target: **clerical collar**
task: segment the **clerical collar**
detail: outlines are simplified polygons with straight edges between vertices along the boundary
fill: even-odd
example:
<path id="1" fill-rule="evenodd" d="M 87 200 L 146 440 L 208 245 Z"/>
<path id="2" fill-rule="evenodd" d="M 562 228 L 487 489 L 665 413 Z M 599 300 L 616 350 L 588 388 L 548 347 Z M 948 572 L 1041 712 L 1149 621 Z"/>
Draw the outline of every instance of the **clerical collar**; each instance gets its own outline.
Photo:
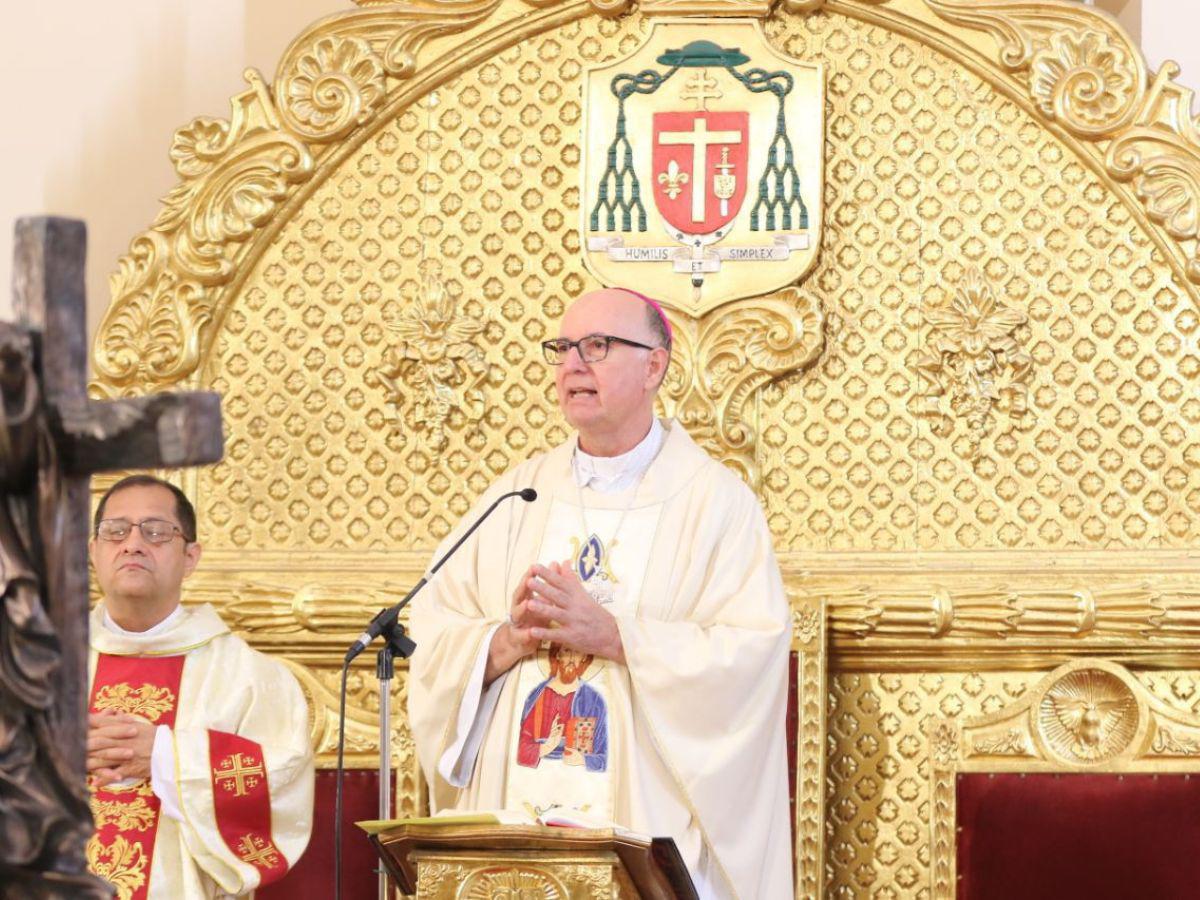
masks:
<path id="1" fill-rule="evenodd" d="M 140 632 L 127 630 L 118 625 L 111 617 L 105 607 L 103 618 L 104 627 L 118 635 L 128 637 L 153 637 L 165 632 L 183 615 L 184 611 L 182 604 L 178 606 L 164 619 L 147 630 Z"/>
<path id="2" fill-rule="evenodd" d="M 584 452 L 577 444 L 572 459 L 572 466 L 576 482 L 581 487 L 589 487 L 602 494 L 617 493 L 627 489 L 637 482 L 650 466 L 661 447 L 665 436 L 665 430 L 658 419 L 654 418 L 647 434 L 633 449 L 621 455 L 613 457 L 596 457 Z"/>

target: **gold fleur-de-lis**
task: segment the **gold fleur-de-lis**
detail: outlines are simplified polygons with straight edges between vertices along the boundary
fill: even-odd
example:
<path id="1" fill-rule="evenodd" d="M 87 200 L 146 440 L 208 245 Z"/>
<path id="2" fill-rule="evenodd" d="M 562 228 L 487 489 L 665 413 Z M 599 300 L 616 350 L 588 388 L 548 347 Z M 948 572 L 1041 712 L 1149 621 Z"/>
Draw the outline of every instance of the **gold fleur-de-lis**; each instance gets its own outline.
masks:
<path id="1" fill-rule="evenodd" d="M 660 172 L 657 177 L 657 182 L 663 186 L 663 190 L 669 199 L 674 200 L 683 189 L 690 179 L 689 174 L 685 172 L 681 172 L 677 161 L 671 159 L 666 172 Z"/>

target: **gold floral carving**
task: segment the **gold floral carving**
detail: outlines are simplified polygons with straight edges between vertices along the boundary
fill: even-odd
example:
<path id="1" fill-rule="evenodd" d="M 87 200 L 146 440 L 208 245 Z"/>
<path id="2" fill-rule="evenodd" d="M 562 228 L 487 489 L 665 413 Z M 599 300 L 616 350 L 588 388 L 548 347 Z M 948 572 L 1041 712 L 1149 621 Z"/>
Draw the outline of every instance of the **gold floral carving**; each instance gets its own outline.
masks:
<path id="1" fill-rule="evenodd" d="M 1032 74 L 1031 93 L 1039 108 L 1048 118 L 1061 121 L 1084 123 L 1103 132 L 1109 128 L 1114 116 L 1120 114 L 1135 93 L 1134 79 L 1137 74 L 1124 48 L 1114 43 L 1106 33 L 1090 31 L 1067 31 L 1051 35 L 1046 49 L 1036 54 L 1031 63 Z"/>
<path id="2" fill-rule="evenodd" d="M 1108 172 L 1120 181 L 1129 182 L 1151 219 L 1163 228 L 1169 237 L 1187 248 L 1184 253 L 1187 278 L 1194 283 L 1200 283 L 1200 135 L 1191 113 L 1194 97 L 1193 92 L 1174 83 L 1173 78 L 1180 70 L 1174 63 L 1167 63 L 1156 77 L 1135 126 L 1118 135 L 1109 146 L 1106 159 Z"/>
<path id="3" fill-rule="evenodd" d="M 98 690 L 93 706 L 97 711 L 107 711 L 143 717 L 152 723 L 157 722 L 163 714 L 174 708 L 176 698 L 169 688 L 147 684 L 136 687 L 126 683 L 119 683 L 104 686 Z"/>
<path id="4" fill-rule="evenodd" d="M 445 863 L 440 861 L 423 859 L 418 861 L 417 867 L 418 871 L 418 897 L 435 897 L 447 892 L 452 897 L 456 885 L 462 880 L 467 870 L 462 865 Z"/>
<path id="5" fill-rule="evenodd" d="M 454 300 L 437 274 L 428 274 L 422 292 L 388 327 L 401 343 L 388 348 L 377 374 L 388 389 L 396 420 L 424 436 L 430 449 L 441 450 L 447 442 L 446 428 L 454 413 L 469 422 L 479 421 L 486 411 L 485 383 L 490 370 L 480 346 L 484 323 L 457 313 Z"/>
<path id="6" fill-rule="evenodd" d="M 103 844 L 94 834 L 88 841 L 86 852 L 89 870 L 109 883 L 115 889 L 118 900 L 128 900 L 146 881 L 146 871 L 150 861 L 141 842 L 127 840 L 124 836 L 117 834 L 111 844 Z"/>
<path id="7" fill-rule="evenodd" d="M 955 418 L 965 420 L 973 457 L 979 454 L 983 440 L 993 427 L 994 411 L 1004 412 L 1020 426 L 1027 413 L 1027 395 L 1033 359 L 1017 341 L 1017 331 L 1027 320 L 1026 313 L 1000 305 L 979 270 L 970 268 L 949 303 L 928 307 L 923 314 L 933 328 L 928 348 L 920 356 L 917 367 L 925 381 L 923 414 L 934 419 L 934 432 L 945 435 L 951 432 Z"/>
<path id="8" fill-rule="evenodd" d="M 384 64 L 367 41 L 357 37 L 324 36 L 318 39 L 304 52 L 296 54 L 290 61 L 292 67 L 277 80 L 277 92 L 287 100 L 279 107 L 282 118 L 299 135 L 311 141 L 336 140 L 370 119 L 385 95 Z"/>
<path id="9" fill-rule="evenodd" d="M 276 85 L 283 83 L 302 69 L 301 60 L 313 55 L 315 46 L 331 38 L 352 37 L 370 46 L 389 76 L 399 79 L 411 78 L 416 71 L 418 52 L 429 40 L 459 33 L 483 22 L 497 10 L 501 0 L 399 0 L 392 2 L 363 5 L 361 9 L 325 17 L 295 40 L 284 54 L 276 73 Z M 362 106 L 358 89 L 338 90 L 340 102 L 348 106 Z M 352 117 L 340 113 L 335 120 L 344 121 Z M 332 74 L 333 70 L 326 69 L 321 74 Z M 289 105 L 295 102 L 290 98 L 285 103 Z"/>
<path id="10" fill-rule="evenodd" d="M 823 313 L 817 300 L 797 287 L 789 287 L 771 296 L 725 306 L 700 320 L 673 315 L 674 337 L 672 359 L 661 393 L 666 413 L 679 419 L 700 444 L 754 485 L 758 476 L 755 458 L 757 429 L 751 417 L 755 392 L 773 380 L 804 370 L 815 363 L 824 345 Z"/>

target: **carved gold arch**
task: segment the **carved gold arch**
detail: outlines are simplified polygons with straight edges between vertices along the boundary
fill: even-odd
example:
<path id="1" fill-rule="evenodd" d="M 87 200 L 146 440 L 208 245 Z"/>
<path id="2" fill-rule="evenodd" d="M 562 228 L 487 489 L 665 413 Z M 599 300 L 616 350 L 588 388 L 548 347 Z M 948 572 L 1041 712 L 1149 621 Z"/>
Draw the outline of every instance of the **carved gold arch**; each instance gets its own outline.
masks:
<path id="1" fill-rule="evenodd" d="M 287 658 L 315 702 L 314 742 L 329 753 L 329 712 L 341 652 L 372 610 L 397 599 L 419 575 L 430 551 L 489 481 L 515 461 L 567 437 L 533 348 L 572 297 L 594 285 L 582 265 L 576 221 L 582 67 L 629 53 L 655 16 L 761 17 L 768 40 L 790 55 L 820 61 L 827 71 L 826 230 L 817 267 L 800 285 L 724 307 L 697 321 L 670 310 L 681 338 L 663 404 L 758 490 L 798 613 L 827 602 L 831 657 L 828 755 L 828 794 L 802 806 L 814 853 L 827 822 L 825 894 L 908 898 L 930 888 L 926 719 L 980 715 L 1022 695 L 1046 671 L 1071 658 L 1100 654 L 1137 668 L 1168 705 L 1200 704 L 1195 643 L 1200 630 L 1195 547 L 1200 543 L 1200 312 L 1200 139 L 1174 65 L 1149 73 L 1141 52 L 1109 17 L 1079 3 L 1012 0 L 648 0 L 644 4 L 500 0 L 364 2 L 309 26 L 287 49 L 271 82 L 251 70 L 228 119 L 197 119 L 175 133 L 170 152 L 181 181 L 120 262 L 94 353 L 98 397 L 198 386 L 221 391 L 228 430 L 224 463 L 184 481 L 198 503 L 207 553 L 187 596 L 210 601 L 259 647 Z M 350 731 L 354 762 L 370 766 L 378 701 L 367 670 L 355 670 Z M 421 805 L 410 739 L 402 728 L 394 741 L 402 812 Z"/>

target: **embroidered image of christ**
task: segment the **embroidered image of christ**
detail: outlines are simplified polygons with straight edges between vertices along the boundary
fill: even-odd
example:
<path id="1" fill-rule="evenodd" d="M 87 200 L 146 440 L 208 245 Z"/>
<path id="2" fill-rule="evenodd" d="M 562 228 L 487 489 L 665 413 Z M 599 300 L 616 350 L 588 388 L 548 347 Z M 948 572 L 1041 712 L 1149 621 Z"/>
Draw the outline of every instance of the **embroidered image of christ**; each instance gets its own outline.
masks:
<path id="1" fill-rule="evenodd" d="M 558 761 L 571 766 L 583 766 L 586 771 L 604 772 L 607 764 L 607 720 L 605 703 L 599 692 L 586 683 L 584 677 L 594 660 L 592 656 L 551 643 L 548 653 L 550 676 L 534 688 L 524 703 L 517 752 L 518 765 L 536 768 L 545 760 Z"/>

